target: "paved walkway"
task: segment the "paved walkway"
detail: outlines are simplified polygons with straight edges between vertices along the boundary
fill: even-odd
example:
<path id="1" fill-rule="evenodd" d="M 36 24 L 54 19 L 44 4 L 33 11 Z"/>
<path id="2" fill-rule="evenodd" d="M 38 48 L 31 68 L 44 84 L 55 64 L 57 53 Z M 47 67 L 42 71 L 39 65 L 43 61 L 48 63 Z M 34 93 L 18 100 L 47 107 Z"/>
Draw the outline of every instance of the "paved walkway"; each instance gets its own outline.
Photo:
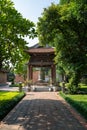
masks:
<path id="1" fill-rule="evenodd" d="M 9 87 L 9 85 L 5 85 L 7 86 L 0 86 L 0 91 L 19 91 L 18 87 Z"/>
<path id="2" fill-rule="evenodd" d="M 81 119 L 77 113 L 71 109 L 71 107 L 55 92 L 29 92 L 24 98 L 4 119 L 0 126 L 0 130 L 87 130 L 87 123 L 85 123 L 83 119 Z"/>

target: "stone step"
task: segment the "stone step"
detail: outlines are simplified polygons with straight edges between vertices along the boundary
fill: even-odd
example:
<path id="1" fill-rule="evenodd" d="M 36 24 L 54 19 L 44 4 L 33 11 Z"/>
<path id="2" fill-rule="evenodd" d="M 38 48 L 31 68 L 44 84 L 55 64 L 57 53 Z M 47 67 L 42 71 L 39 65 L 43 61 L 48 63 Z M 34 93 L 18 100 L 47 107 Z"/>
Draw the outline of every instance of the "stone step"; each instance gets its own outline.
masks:
<path id="1" fill-rule="evenodd" d="M 49 91 L 49 87 L 36 87 L 36 91 L 41 92 L 39 91 L 45 92 Z"/>
<path id="2" fill-rule="evenodd" d="M 33 86 L 32 89 L 33 91 L 42 92 L 46 92 L 50 91 L 51 87 L 43 86 Z"/>

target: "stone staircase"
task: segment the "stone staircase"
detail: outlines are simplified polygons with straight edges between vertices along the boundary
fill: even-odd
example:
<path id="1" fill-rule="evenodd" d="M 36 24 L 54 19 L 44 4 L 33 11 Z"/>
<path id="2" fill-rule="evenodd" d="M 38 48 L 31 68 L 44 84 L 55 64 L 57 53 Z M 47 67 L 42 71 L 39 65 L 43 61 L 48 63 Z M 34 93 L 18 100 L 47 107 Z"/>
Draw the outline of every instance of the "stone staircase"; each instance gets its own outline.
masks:
<path id="1" fill-rule="evenodd" d="M 49 91 L 51 87 L 45 86 L 32 86 L 32 91 L 41 92 L 48 92 Z"/>

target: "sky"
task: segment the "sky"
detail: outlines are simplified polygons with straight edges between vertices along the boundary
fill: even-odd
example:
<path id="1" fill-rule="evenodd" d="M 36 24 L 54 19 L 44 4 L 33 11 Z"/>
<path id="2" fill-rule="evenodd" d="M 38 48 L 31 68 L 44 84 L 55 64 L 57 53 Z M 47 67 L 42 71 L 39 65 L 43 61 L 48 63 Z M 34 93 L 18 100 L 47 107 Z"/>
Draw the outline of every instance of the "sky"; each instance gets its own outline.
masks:
<path id="1" fill-rule="evenodd" d="M 14 6 L 18 11 L 19 12 L 21 13 L 23 17 L 29 19 L 29 20 L 34 22 L 36 24 L 38 21 L 38 17 L 40 17 L 42 12 L 43 12 L 43 9 L 46 8 L 52 4 L 50 3 L 53 3 L 58 4 L 59 2 L 59 0 L 12 0 L 14 4 Z M 38 43 L 38 38 L 32 39 L 34 40 L 26 38 L 27 42 L 29 42 L 29 46 L 31 46 Z"/>

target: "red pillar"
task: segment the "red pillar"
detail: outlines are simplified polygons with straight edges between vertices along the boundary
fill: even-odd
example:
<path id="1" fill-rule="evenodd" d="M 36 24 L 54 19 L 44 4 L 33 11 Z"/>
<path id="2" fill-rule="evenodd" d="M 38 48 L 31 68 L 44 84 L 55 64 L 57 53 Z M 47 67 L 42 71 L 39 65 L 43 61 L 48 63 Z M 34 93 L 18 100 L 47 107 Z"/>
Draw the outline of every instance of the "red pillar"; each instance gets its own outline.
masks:
<path id="1" fill-rule="evenodd" d="M 51 66 L 51 71 L 52 83 L 53 85 L 56 81 L 56 66 L 54 65 Z"/>
<path id="2" fill-rule="evenodd" d="M 29 65 L 29 80 L 32 80 L 33 76 L 33 74 L 32 65 Z"/>
<path id="3" fill-rule="evenodd" d="M 51 73 L 52 85 L 53 83 L 53 66 L 51 66 Z"/>
<path id="4" fill-rule="evenodd" d="M 56 65 L 53 65 L 53 71 L 54 83 L 56 82 Z"/>
<path id="5" fill-rule="evenodd" d="M 31 81 L 33 78 L 33 66 L 31 66 Z"/>

